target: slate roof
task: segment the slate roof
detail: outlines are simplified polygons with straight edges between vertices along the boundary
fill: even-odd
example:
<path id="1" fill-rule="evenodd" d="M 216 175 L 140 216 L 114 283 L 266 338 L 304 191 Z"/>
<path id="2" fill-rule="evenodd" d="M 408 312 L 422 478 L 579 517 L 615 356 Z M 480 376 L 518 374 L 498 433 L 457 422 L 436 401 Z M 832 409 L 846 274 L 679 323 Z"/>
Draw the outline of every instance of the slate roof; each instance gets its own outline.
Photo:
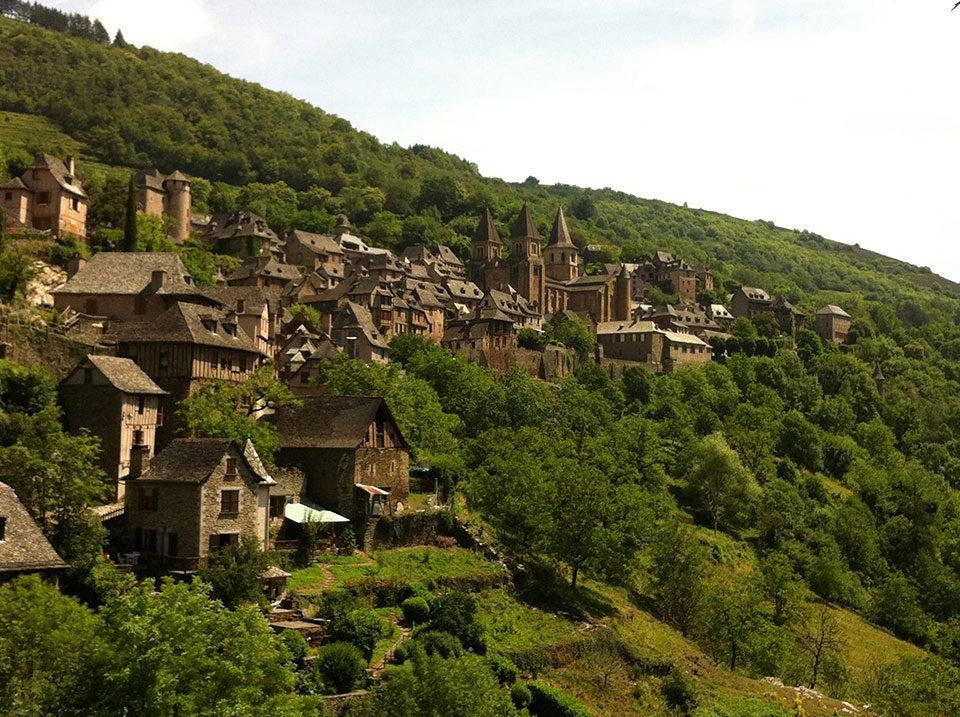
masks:
<path id="1" fill-rule="evenodd" d="M 437 255 L 442 261 L 448 264 L 458 266 L 462 266 L 462 262 L 459 257 L 455 254 L 451 248 L 445 245 L 437 245 Z"/>
<path id="2" fill-rule="evenodd" d="M 24 190 L 31 191 L 24 183 L 19 177 L 15 177 L 10 180 L 0 185 L 0 189 L 17 190 Z"/>
<path id="3" fill-rule="evenodd" d="M 252 212 L 246 211 L 242 212 L 238 211 L 228 215 L 218 215 L 212 219 L 208 233 L 206 234 L 207 238 L 214 240 L 222 240 L 234 238 L 251 236 L 274 241 L 278 239 L 277 235 L 269 226 L 264 218 Z"/>
<path id="4" fill-rule="evenodd" d="M 479 221 L 473 237 L 473 242 L 489 242 L 498 244 L 502 243 L 489 208 L 485 207 L 481 213 Z"/>
<path id="5" fill-rule="evenodd" d="M 271 256 L 258 256 L 247 259 L 242 266 L 226 277 L 227 282 L 245 280 L 262 276 L 283 279 L 289 281 L 300 280 L 302 276 L 298 268 L 293 265 L 281 263 Z"/>
<path id="6" fill-rule="evenodd" d="M 254 353 L 260 353 L 244 330 L 223 311 L 190 303 L 177 302 L 161 315 L 148 322 L 123 322 L 113 327 L 106 333 L 105 338 L 120 343 L 140 342 L 145 343 L 185 343 L 233 349 Z M 234 327 L 228 331 L 227 325 Z"/>
<path id="7" fill-rule="evenodd" d="M 281 436 L 281 448 L 335 448 L 350 449 L 358 447 L 366 437 L 368 428 L 378 415 L 396 424 L 384 399 L 380 397 L 318 395 L 303 398 L 301 407 L 287 407 L 277 410 L 276 424 Z M 401 435 L 402 446 L 406 447 L 406 442 Z"/>
<path id="8" fill-rule="evenodd" d="M 765 290 L 759 288 L 743 286 L 739 289 L 751 300 L 764 302 L 767 301 L 771 301 L 771 298 Z"/>
<path id="9" fill-rule="evenodd" d="M 256 286 L 212 286 L 199 289 L 203 294 L 235 313 L 241 313 L 245 315 L 260 315 L 265 305 L 269 305 L 272 312 L 276 312 L 279 308 L 279 302 L 273 295 L 266 293 Z M 238 312 L 238 301 L 244 301 L 244 312 Z"/>
<path id="10" fill-rule="evenodd" d="M 674 343 L 681 343 L 702 346 L 708 346 L 705 342 L 693 334 L 684 334 L 662 329 L 656 326 L 652 321 L 644 320 L 632 320 L 630 321 L 616 321 L 599 323 L 596 330 L 597 336 L 608 335 L 642 333 L 658 333 Z"/>
<path id="11" fill-rule="evenodd" d="M 518 216 L 511 228 L 511 238 L 524 238 L 528 237 L 538 239 L 540 239 L 540 235 L 533 218 L 532 213 L 527 203 L 524 203 Z"/>
<path id="12" fill-rule="evenodd" d="M 86 198 L 87 196 L 76 177 L 70 174 L 65 163 L 57 157 L 47 154 L 37 154 L 33 164 L 27 169 L 28 174 L 32 169 L 37 169 L 44 168 L 49 170 L 61 188 L 70 193 L 82 198 Z"/>
<path id="13" fill-rule="evenodd" d="M 574 246 L 571 238 L 562 207 L 558 207 L 557 212 L 548 243 L 549 246 Z"/>
<path id="14" fill-rule="evenodd" d="M 0 517 L 6 518 L 6 537 L 0 544 L 0 573 L 9 572 L 25 572 L 56 569 L 65 569 L 69 567 L 60 557 L 47 540 L 11 487 L 0 481 Z"/>
<path id="15" fill-rule="evenodd" d="M 129 482 L 150 482 L 154 481 L 199 484 L 206 480 L 221 462 L 224 456 L 234 444 L 232 439 L 214 438 L 176 438 L 151 460 L 149 467 L 140 477 Z M 273 480 L 267 472 L 253 446 L 252 442 L 248 439 L 242 451 L 237 451 L 261 484 L 274 484 Z"/>
<path id="16" fill-rule="evenodd" d="M 163 178 L 159 170 L 154 168 L 147 170 L 142 170 L 135 175 L 135 182 L 138 187 L 146 187 L 161 192 L 165 191 L 162 184 Z"/>
<path id="17" fill-rule="evenodd" d="M 816 312 L 816 315 L 831 315 L 843 318 L 851 318 L 847 312 L 841 308 L 835 305 L 826 305 Z"/>
<path id="18" fill-rule="evenodd" d="M 313 233 L 295 229 L 289 234 L 288 241 L 293 238 L 305 249 L 316 253 L 343 254 L 343 251 L 339 244 L 332 236 Z"/>
<path id="19" fill-rule="evenodd" d="M 112 386 L 125 393 L 143 395 L 167 395 L 166 391 L 157 386 L 153 381 L 135 362 L 128 358 L 97 355 L 88 355 L 86 360 L 105 376 Z"/>
<path id="20" fill-rule="evenodd" d="M 151 293 L 152 272 L 159 269 L 166 272 L 164 285 L 155 293 L 161 295 L 200 295 L 200 291 L 193 283 L 192 278 L 178 255 L 171 252 L 100 252 L 95 254 L 81 269 L 62 286 L 55 290 L 54 294 L 146 295 Z"/>
<path id="21" fill-rule="evenodd" d="M 344 305 L 339 308 L 333 319 L 333 328 L 357 328 L 363 332 L 368 342 L 374 347 L 385 349 L 390 347 L 376 328 L 370 312 L 366 307 L 347 300 Z"/>

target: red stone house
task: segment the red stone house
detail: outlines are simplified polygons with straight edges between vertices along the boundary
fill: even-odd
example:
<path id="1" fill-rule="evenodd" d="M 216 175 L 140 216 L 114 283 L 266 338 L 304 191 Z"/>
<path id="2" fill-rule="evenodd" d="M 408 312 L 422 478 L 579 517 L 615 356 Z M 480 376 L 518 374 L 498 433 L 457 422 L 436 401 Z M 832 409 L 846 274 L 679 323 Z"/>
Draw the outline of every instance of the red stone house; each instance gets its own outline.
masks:
<path id="1" fill-rule="evenodd" d="M 0 206 L 6 217 L 7 224 L 13 228 L 30 228 L 42 231 L 49 231 L 54 237 L 73 236 L 84 241 L 86 237 L 86 218 L 88 199 L 77 176 L 73 158 L 68 156 L 65 162 L 48 154 L 39 154 L 21 177 L 0 185 Z"/>

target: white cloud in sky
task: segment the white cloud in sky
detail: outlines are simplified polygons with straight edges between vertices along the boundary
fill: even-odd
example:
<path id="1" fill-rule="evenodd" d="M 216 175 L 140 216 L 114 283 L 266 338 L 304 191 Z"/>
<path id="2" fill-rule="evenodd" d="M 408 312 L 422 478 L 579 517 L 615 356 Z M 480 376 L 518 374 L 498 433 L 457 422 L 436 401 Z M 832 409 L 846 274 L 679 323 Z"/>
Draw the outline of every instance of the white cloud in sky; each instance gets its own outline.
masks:
<path id="1" fill-rule="evenodd" d="M 955 91 L 960 64 L 960 13 L 950 13 L 946 0 L 843 0 L 705 0 L 691 5 L 659 0 L 596 0 L 588 4 L 549 0 L 523 2 L 434 0 L 292 0 L 272 6 L 250 0 L 174 0 L 165 4 L 113 0 L 60 2 L 61 7 L 101 18 L 110 30 L 119 25 L 130 42 L 186 52 L 231 73 L 301 97 L 388 141 L 437 145 L 476 162 L 484 173 L 518 181 L 532 174 L 544 181 L 600 186 L 813 231 L 931 267 L 960 280 L 960 214 L 954 210 L 960 152 L 960 94 Z"/>

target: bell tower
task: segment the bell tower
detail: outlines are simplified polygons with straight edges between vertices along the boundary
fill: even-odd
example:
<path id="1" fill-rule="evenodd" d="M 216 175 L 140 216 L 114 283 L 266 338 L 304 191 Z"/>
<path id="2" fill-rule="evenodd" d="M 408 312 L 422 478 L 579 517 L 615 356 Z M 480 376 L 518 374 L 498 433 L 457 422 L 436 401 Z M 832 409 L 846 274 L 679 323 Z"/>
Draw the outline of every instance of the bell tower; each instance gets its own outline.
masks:
<path id="1" fill-rule="evenodd" d="M 568 282 L 579 277 L 582 271 L 578 249 L 573 243 L 566 222 L 562 207 L 559 206 L 551 232 L 549 242 L 545 250 L 546 272 L 548 278 L 563 282 Z"/>

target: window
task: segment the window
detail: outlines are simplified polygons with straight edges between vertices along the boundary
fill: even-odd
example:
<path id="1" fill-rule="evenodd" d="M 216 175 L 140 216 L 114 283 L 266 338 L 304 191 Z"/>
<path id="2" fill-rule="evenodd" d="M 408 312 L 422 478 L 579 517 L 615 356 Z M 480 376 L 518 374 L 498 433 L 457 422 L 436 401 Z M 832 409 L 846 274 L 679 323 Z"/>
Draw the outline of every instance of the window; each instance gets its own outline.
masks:
<path id="1" fill-rule="evenodd" d="M 235 489 L 221 491 L 221 515 L 234 515 L 239 513 L 240 491 Z"/>
<path id="2" fill-rule="evenodd" d="M 232 370 L 232 361 L 230 357 L 226 356 L 221 356 L 220 362 L 220 366 L 221 370 Z"/>
<path id="3" fill-rule="evenodd" d="M 227 547 L 239 545 L 239 534 L 233 533 L 222 533 L 220 534 L 210 534 L 208 543 L 209 551 L 214 552 Z"/>
<path id="4" fill-rule="evenodd" d="M 376 445 L 379 449 L 385 447 L 385 428 L 383 422 L 377 422 L 376 427 Z"/>
<path id="5" fill-rule="evenodd" d="M 39 205 L 48 205 L 50 202 L 50 196 L 49 192 L 39 192 L 37 195 L 37 201 Z"/>
<path id="6" fill-rule="evenodd" d="M 226 475 L 231 476 L 237 476 L 237 470 L 236 459 L 229 456 L 226 460 Z"/>
<path id="7" fill-rule="evenodd" d="M 167 550 L 166 555 L 174 557 L 178 555 L 178 536 L 176 532 L 167 533 Z"/>
<path id="8" fill-rule="evenodd" d="M 76 197 L 72 197 L 70 201 L 72 211 L 78 211 L 79 209 L 79 201 Z"/>
<path id="9" fill-rule="evenodd" d="M 7 517 L 0 517 L 0 542 L 6 541 L 6 533 Z"/>
<path id="10" fill-rule="evenodd" d="M 283 517 L 284 516 L 286 501 L 286 496 L 281 495 L 279 496 L 271 496 L 269 500 L 269 513 L 271 518 Z"/>
<path id="11" fill-rule="evenodd" d="M 161 400 L 157 405 L 157 415 L 156 424 L 158 427 L 163 425 L 164 421 L 163 404 Z"/>
<path id="12" fill-rule="evenodd" d="M 83 384 L 93 384 L 93 372 L 92 368 L 83 368 Z"/>
<path id="13" fill-rule="evenodd" d="M 5 191 L 5 201 L 11 201 L 13 196 L 11 191 L 7 191 L 6 193 Z"/>
<path id="14" fill-rule="evenodd" d="M 310 378 L 309 371 L 304 367 L 299 371 L 300 379 L 300 383 L 304 384 L 308 383 Z"/>
<path id="15" fill-rule="evenodd" d="M 156 486 L 140 486 L 139 504 L 139 508 L 141 511 L 150 512 L 158 510 L 158 498 Z"/>
<path id="16" fill-rule="evenodd" d="M 143 414 L 145 410 L 145 396 L 141 395 L 138 398 L 138 404 L 137 411 L 139 415 Z"/>
<path id="17" fill-rule="evenodd" d="M 142 531 L 141 546 L 141 550 L 144 552 L 157 552 L 157 532 L 153 529 L 145 529 Z"/>
<path id="18" fill-rule="evenodd" d="M 217 369 L 218 363 L 218 354 L 215 352 L 211 352 L 210 365 L 211 369 Z"/>
<path id="19" fill-rule="evenodd" d="M 144 431 L 139 429 L 135 429 L 133 433 L 133 446 L 140 446 L 144 445 Z"/>

